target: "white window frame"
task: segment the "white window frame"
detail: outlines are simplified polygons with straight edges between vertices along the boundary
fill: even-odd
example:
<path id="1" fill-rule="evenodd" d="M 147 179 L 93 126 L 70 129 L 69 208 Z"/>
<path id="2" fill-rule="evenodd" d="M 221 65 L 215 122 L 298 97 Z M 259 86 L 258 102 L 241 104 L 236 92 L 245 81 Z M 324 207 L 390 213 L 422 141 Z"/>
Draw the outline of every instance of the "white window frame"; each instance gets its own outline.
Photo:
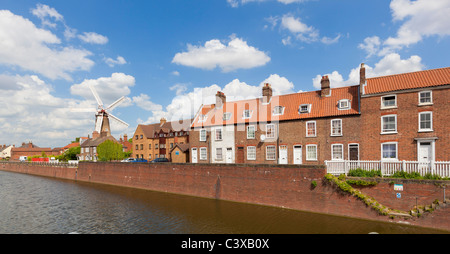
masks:
<path id="1" fill-rule="evenodd" d="M 389 115 L 385 115 L 381 116 L 381 134 L 393 134 L 397 133 L 397 114 L 391 114 Z M 395 130 L 387 130 L 387 131 L 383 129 L 383 119 L 388 117 L 394 117 L 395 125 Z"/>
<path id="2" fill-rule="evenodd" d="M 207 134 L 206 129 L 200 129 L 199 137 L 199 141 L 206 141 L 207 138 Z M 156 146 L 155 148 L 157 148 Z"/>
<path id="3" fill-rule="evenodd" d="M 341 110 L 345 110 L 350 109 L 350 100 L 348 99 L 341 99 L 343 100 L 339 100 L 338 103 L 338 109 Z"/>
<path id="4" fill-rule="evenodd" d="M 225 120 L 225 121 L 230 119 L 232 114 L 231 112 L 227 112 L 223 113 L 223 120 Z"/>
<path id="5" fill-rule="evenodd" d="M 244 110 L 242 115 L 242 119 L 248 119 L 252 117 L 252 112 L 254 111 L 250 110 Z M 248 116 L 245 114 L 248 113 Z"/>
<path id="6" fill-rule="evenodd" d="M 205 147 L 200 147 L 199 150 L 199 160 L 207 160 L 207 148 Z M 205 156 L 202 156 L 203 155 Z"/>
<path id="7" fill-rule="evenodd" d="M 266 124 L 266 138 L 275 138 L 276 136 L 276 129 L 275 124 Z M 271 128 L 274 130 L 270 133 L 272 135 L 269 135 L 269 132 L 268 131 L 270 127 Z"/>
<path id="8" fill-rule="evenodd" d="M 216 148 L 216 160 L 223 160 L 223 149 L 221 148 Z"/>
<path id="9" fill-rule="evenodd" d="M 306 127 L 306 137 L 316 137 L 317 135 L 317 125 L 316 121 L 307 121 L 305 125 Z M 308 132 L 308 123 L 314 123 L 314 135 L 310 135 Z"/>
<path id="10" fill-rule="evenodd" d="M 331 131 L 330 135 L 333 136 L 343 136 L 343 128 L 342 119 L 332 119 L 330 122 L 330 133 Z M 339 131 L 340 129 L 339 133 L 334 133 L 333 126 L 333 122 L 337 122 L 335 121 L 339 122 Z"/>
<path id="11" fill-rule="evenodd" d="M 198 123 L 205 122 L 207 118 L 207 115 L 200 114 L 198 118 Z"/>
<path id="12" fill-rule="evenodd" d="M 381 107 L 379 108 L 384 109 L 397 108 L 397 96 L 396 94 L 392 94 L 390 95 L 386 95 L 381 97 Z M 395 105 L 387 106 L 384 105 L 384 99 L 387 97 L 394 97 L 395 99 Z"/>
<path id="13" fill-rule="evenodd" d="M 432 91 L 430 90 L 425 90 L 427 91 L 422 91 L 418 93 L 418 104 L 419 106 L 426 105 L 431 105 L 433 104 Z M 425 93 L 430 93 L 430 102 L 421 102 L 421 95 Z"/>
<path id="14" fill-rule="evenodd" d="M 385 143 L 381 143 L 381 160 L 386 161 L 398 161 L 398 142 L 383 142 Z M 383 158 L 383 152 L 384 154 L 383 145 L 395 145 L 395 158 Z"/>
<path id="15" fill-rule="evenodd" d="M 247 146 L 247 160 L 256 160 L 256 146 Z M 254 151 L 249 151 L 252 150 Z M 253 156 L 250 156 L 251 155 Z"/>
<path id="16" fill-rule="evenodd" d="M 275 106 L 272 111 L 272 115 L 283 115 L 284 113 L 285 107 L 281 106 Z M 276 110 L 279 109 L 281 110 Z M 277 112 L 278 111 L 280 112 Z"/>
<path id="17" fill-rule="evenodd" d="M 300 106 L 299 104 L 299 108 L 298 110 L 299 114 L 308 113 L 310 113 L 311 109 L 311 104 L 301 104 Z M 307 108 L 307 110 L 302 110 L 302 106 L 303 107 L 306 106 Z"/>
<path id="18" fill-rule="evenodd" d="M 255 139 L 256 135 L 256 126 L 252 125 L 248 125 L 247 128 L 247 139 Z M 252 128 L 253 130 L 253 137 L 249 136 L 250 131 L 248 130 Z"/>
<path id="19" fill-rule="evenodd" d="M 216 128 L 215 129 L 215 141 L 222 141 L 223 139 L 223 129 L 222 127 L 218 127 Z"/>
<path id="20" fill-rule="evenodd" d="M 344 158 L 344 148 L 343 144 L 332 144 L 331 147 L 331 160 L 343 160 Z M 341 154 L 339 158 L 335 158 L 334 147 L 341 147 Z"/>
<path id="21" fill-rule="evenodd" d="M 433 130 L 433 116 L 432 111 L 426 111 L 422 112 L 419 112 L 418 117 L 418 132 L 432 132 Z M 421 115 L 425 115 L 423 114 L 430 114 L 430 128 L 421 128 Z"/>
<path id="22" fill-rule="evenodd" d="M 265 151 L 266 149 L 266 160 L 276 160 L 276 146 L 274 145 L 270 145 L 266 146 Z M 272 149 L 273 147 L 273 153 L 271 150 L 269 154 L 269 148 Z M 273 154 L 273 159 L 272 157 Z M 270 154 L 270 158 L 269 156 Z"/>
<path id="23" fill-rule="evenodd" d="M 317 161 L 318 155 L 318 153 L 317 144 L 310 144 L 306 145 L 306 160 L 309 161 Z M 314 147 L 315 151 L 315 157 L 311 157 L 309 151 L 308 151 L 310 147 Z"/>

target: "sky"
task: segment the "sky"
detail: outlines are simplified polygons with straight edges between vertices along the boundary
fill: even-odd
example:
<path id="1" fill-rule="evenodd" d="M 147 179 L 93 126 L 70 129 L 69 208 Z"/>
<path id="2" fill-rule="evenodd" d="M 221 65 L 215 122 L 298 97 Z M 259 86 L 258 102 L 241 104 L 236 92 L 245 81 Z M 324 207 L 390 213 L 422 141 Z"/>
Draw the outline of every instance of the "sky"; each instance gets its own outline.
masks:
<path id="1" fill-rule="evenodd" d="M 91 136 L 95 126 L 94 112 L 81 112 L 85 109 L 96 109 L 98 105 L 88 86 L 94 87 L 105 107 L 124 96 L 122 103 L 109 112 L 128 124 L 128 128 L 111 120 L 112 133 L 117 139 L 126 134 L 131 137 L 139 124 L 157 123 L 163 117 L 170 121 L 193 118 L 201 105 L 214 103 L 216 91 L 223 91 L 229 101 L 261 97 L 263 83 L 271 83 L 275 95 L 319 90 L 321 75 L 329 75 L 331 87 L 357 85 L 359 81 L 359 65 L 365 62 L 367 78 L 450 66 L 450 0 L 395 0 L 389 1 L 345 0 L 130 0 L 2 0 L 0 4 L 0 138 L 0 144 L 20 146 L 25 141 L 41 147 L 62 147 L 79 137 Z"/>

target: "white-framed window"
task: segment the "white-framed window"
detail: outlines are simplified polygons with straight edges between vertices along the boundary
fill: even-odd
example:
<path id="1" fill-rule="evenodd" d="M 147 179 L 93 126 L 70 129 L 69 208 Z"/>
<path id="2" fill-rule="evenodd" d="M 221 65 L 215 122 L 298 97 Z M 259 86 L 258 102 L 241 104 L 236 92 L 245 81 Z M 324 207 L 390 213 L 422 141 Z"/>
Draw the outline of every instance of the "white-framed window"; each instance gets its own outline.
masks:
<path id="1" fill-rule="evenodd" d="M 273 145 L 268 145 L 270 146 L 266 146 L 266 160 L 275 160 L 276 158 L 276 147 Z"/>
<path id="2" fill-rule="evenodd" d="M 396 133 L 397 131 L 397 115 L 386 115 L 381 117 L 381 133 L 383 134 Z"/>
<path id="3" fill-rule="evenodd" d="M 222 148 L 216 148 L 216 160 L 223 160 L 223 157 Z"/>
<path id="4" fill-rule="evenodd" d="M 253 125 L 248 125 L 247 128 L 247 139 L 255 139 L 255 131 L 256 127 Z"/>
<path id="5" fill-rule="evenodd" d="M 207 115 L 200 114 L 198 120 L 199 124 L 201 122 L 205 122 L 207 118 Z"/>
<path id="6" fill-rule="evenodd" d="M 207 148 L 205 147 L 200 147 L 200 160 L 207 160 Z"/>
<path id="7" fill-rule="evenodd" d="M 338 108 L 341 110 L 350 109 L 350 100 L 348 99 L 341 99 L 343 100 L 339 100 L 338 103 Z"/>
<path id="8" fill-rule="evenodd" d="M 397 95 L 386 95 L 381 97 L 381 107 L 382 109 L 387 108 L 393 108 L 397 107 Z"/>
<path id="9" fill-rule="evenodd" d="M 432 112 L 430 111 L 426 111 L 428 112 L 420 112 L 419 115 L 419 132 L 422 131 L 433 131 L 432 116 Z"/>
<path id="10" fill-rule="evenodd" d="M 284 113 L 284 108 L 286 107 L 280 106 L 275 106 L 273 109 L 273 110 L 272 114 L 275 115 L 283 115 Z"/>
<path id="11" fill-rule="evenodd" d="M 396 142 L 387 142 L 381 144 L 381 156 L 382 160 L 397 160 L 398 158 L 398 143 Z"/>
<path id="12" fill-rule="evenodd" d="M 310 113 L 311 109 L 311 104 L 303 104 L 299 106 L 299 114 L 304 113 Z"/>
<path id="13" fill-rule="evenodd" d="M 242 118 L 245 119 L 251 118 L 252 112 L 252 110 L 244 110 L 243 113 Z"/>
<path id="14" fill-rule="evenodd" d="M 231 117 L 232 113 L 230 112 L 226 112 L 224 113 L 223 114 L 223 120 L 229 120 Z"/>
<path id="15" fill-rule="evenodd" d="M 332 160 L 343 160 L 344 157 L 343 152 L 343 144 L 332 144 L 331 146 L 331 150 Z"/>
<path id="16" fill-rule="evenodd" d="M 342 136 L 342 119 L 334 119 L 332 120 L 331 121 L 331 136 Z"/>
<path id="17" fill-rule="evenodd" d="M 256 160 L 256 146 L 248 146 L 247 149 L 247 160 Z"/>
<path id="18" fill-rule="evenodd" d="M 202 129 L 200 130 L 199 141 L 206 141 L 206 129 Z"/>
<path id="19" fill-rule="evenodd" d="M 222 130 L 223 132 L 222 128 L 216 128 L 215 131 L 215 140 L 217 141 L 221 141 L 222 139 Z"/>
<path id="20" fill-rule="evenodd" d="M 306 145 L 306 160 L 310 161 L 314 161 L 317 160 L 317 145 L 315 144 L 308 144 L 310 145 Z"/>
<path id="21" fill-rule="evenodd" d="M 419 99 L 419 105 L 431 105 L 433 103 L 432 98 L 432 91 L 422 91 L 418 93 Z"/>
<path id="22" fill-rule="evenodd" d="M 315 137 L 316 135 L 316 121 L 307 121 L 306 124 L 306 137 Z"/>
<path id="23" fill-rule="evenodd" d="M 155 144 L 155 149 L 158 149 L 158 145 L 160 144 Z"/>
<path id="24" fill-rule="evenodd" d="M 275 138 L 275 124 L 267 124 L 266 127 L 266 137 L 269 138 Z"/>

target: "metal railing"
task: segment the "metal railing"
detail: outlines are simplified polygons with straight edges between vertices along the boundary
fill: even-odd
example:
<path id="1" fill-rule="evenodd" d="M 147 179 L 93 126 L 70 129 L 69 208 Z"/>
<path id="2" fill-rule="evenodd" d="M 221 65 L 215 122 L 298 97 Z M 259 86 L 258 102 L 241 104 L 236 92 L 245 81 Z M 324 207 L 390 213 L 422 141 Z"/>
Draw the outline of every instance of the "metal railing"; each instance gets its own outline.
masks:
<path id="1" fill-rule="evenodd" d="M 427 162 L 413 161 L 382 161 L 384 160 L 376 161 L 361 161 L 339 160 L 324 161 L 327 168 L 327 172 L 336 175 L 344 174 L 347 175 L 349 171 L 354 169 L 371 170 L 381 170 L 382 176 L 388 176 L 392 175 L 396 172 L 401 171 L 408 173 L 418 173 L 422 176 L 429 174 L 438 176 L 443 177 L 450 177 L 450 161 L 431 161 Z"/>

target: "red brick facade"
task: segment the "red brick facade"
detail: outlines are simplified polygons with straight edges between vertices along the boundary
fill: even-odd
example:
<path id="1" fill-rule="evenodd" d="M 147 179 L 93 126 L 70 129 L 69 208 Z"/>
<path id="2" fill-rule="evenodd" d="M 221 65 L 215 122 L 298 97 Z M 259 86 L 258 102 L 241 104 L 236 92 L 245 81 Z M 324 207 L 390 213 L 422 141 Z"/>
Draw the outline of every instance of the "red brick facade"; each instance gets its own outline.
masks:
<path id="1" fill-rule="evenodd" d="M 263 86 L 262 97 L 257 99 L 233 102 L 226 102 L 226 96 L 220 91 L 216 96 L 216 104 L 208 105 L 201 108 L 193 120 L 191 132 L 191 162 L 204 163 L 215 163 L 314 164 L 323 164 L 325 160 L 407 160 L 450 161 L 450 155 L 450 99 L 450 68 L 446 68 L 374 78 L 366 78 L 363 63 L 360 70 L 360 85 L 338 88 L 331 88 L 327 76 L 322 77 L 322 89 L 318 91 L 277 96 L 272 96 L 270 85 Z M 226 126 L 232 126 L 235 131 L 216 134 L 216 129 L 222 129 Z M 225 150 L 232 151 L 233 155 L 231 160 L 216 160 L 225 156 Z M 273 125 L 273 138 L 266 130 L 267 123 Z M 227 139 L 233 139 L 235 144 L 219 145 Z M 201 129 L 206 130 L 205 135 L 200 139 Z M 274 114 L 276 107 L 280 107 L 280 114 Z M 305 111 L 299 112 L 304 105 Z"/>

